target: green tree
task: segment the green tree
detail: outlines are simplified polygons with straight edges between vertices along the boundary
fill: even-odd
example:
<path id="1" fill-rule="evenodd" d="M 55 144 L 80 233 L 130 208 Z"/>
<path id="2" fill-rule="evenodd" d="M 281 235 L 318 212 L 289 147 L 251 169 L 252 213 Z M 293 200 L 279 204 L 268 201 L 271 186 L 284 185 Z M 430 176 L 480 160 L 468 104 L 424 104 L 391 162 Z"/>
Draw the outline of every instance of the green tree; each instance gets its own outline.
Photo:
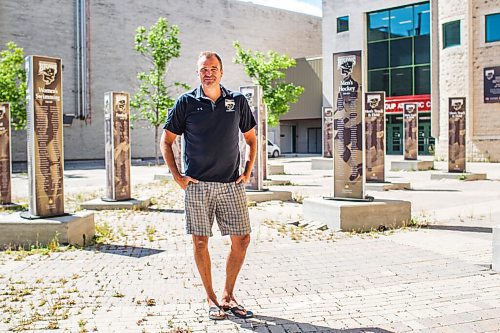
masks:
<path id="1" fill-rule="evenodd" d="M 183 83 L 176 82 L 170 85 L 166 85 L 165 81 L 169 66 L 171 60 L 180 56 L 180 49 L 181 45 L 178 38 L 179 30 L 178 26 L 169 24 L 165 18 L 159 18 L 156 24 L 150 27 L 149 32 L 145 27 L 141 26 L 136 29 L 135 42 L 135 50 L 146 58 L 151 66 L 148 72 L 139 72 L 137 75 L 140 85 L 138 91 L 133 97 L 131 101 L 131 106 L 138 110 L 138 114 L 134 114 L 131 118 L 132 120 L 139 119 L 147 120 L 154 128 L 155 136 L 155 154 L 156 164 L 159 164 L 158 148 L 159 140 L 159 126 L 165 123 L 168 113 L 168 109 L 173 106 L 175 99 L 170 95 L 174 87 L 188 89 L 190 87 Z"/>
<path id="2" fill-rule="evenodd" d="M 14 129 L 18 130 L 26 128 L 26 74 L 24 68 L 24 53 L 23 49 L 18 47 L 13 41 L 6 43 L 7 49 L 0 52 L 0 102 L 10 102 L 11 108 L 11 124 Z"/>
<path id="3" fill-rule="evenodd" d="M 235 41 L 232 46 L 236 49 L 236 56 L 232 62 L 244 65 L 244 69 L 247 75 L 252 79 L 254 83 L 261 86 L 263 90 L 263 99 L 268 109 L 268 119 L 267 121 L 270 126 L 275 126 L 279 124 L 279 117 L 289 111 L 291 103 L 296 103 L 304 88 L 300 86 L 295 86 L 294 84 L 285 82 L 286 73 L 283 71 L 296 65 L 295 60 L 285 55 L 281 55 L 274 51 L 268 51 L 267 55 L 257 51 L 246 50 L 242 48 L 239 42 Z"/>

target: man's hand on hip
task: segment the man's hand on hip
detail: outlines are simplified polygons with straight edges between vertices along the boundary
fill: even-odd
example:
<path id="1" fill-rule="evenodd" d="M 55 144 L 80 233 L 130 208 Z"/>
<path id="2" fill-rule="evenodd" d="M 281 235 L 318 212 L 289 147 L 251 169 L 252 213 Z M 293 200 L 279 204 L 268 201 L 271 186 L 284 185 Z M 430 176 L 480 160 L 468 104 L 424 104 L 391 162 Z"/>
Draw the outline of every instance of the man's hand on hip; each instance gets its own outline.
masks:
<path id="1" fill-rule="evenodd" d="M 236 184 L 243 183 L 245 183 L 243 184 L 249 183 L 250 179 L 250 175 L 246 175 L 244 172 L 242 175 L 240 175 L 236 181 Z"/>
<path id="2" fill-rule="evenodd" d="M 195 179 L 188 176 L 182 176 L 179 178 L 175 179 L 175 180 L 182 189 L 185 190 L 190 182 L 196 183 L 200 182 L 199 181 Z"/>

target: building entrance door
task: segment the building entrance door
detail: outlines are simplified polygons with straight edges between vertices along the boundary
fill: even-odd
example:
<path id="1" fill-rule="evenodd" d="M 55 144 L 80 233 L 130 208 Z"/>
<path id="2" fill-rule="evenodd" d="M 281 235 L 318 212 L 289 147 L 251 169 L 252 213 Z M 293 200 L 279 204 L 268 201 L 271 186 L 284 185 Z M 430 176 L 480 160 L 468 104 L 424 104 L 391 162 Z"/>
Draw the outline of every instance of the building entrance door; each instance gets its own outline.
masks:
<path id="1" fill-rule="evenodd" d="M 434 151 L 435 139 L 431 135 L 431 127 L 430 122 L 423 122 L 419 123 L 418 130 L 418 155 L 433 155 Z"/>
<path id="2" fill-rule="evenodd" d="M 386 155 L 401 155 L 403 152 L 403 124 L 386 124 L 387 138 L 387 148 Z"/>
<path id="3" fill-rule="evenodd" d="M 308 153 L 321 153 L 322 151 L 322 132 L 321 128 L 308 128 Z"/>

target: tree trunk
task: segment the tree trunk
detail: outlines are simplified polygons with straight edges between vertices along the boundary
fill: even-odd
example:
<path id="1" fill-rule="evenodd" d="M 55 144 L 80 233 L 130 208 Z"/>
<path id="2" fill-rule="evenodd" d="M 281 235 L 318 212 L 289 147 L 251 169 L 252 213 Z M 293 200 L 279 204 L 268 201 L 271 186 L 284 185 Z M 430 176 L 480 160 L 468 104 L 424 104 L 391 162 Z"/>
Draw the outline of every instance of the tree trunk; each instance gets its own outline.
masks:
<path id="1" fill-rule="evenodd" d="M 155 150 L 155 154 L 156 166 L 160 165 L 159 164 L 158 147 L 159 142 L 158 141 L 158 125 L 156 125 L 155 128 L 155 146 L 154 144 Z"/>

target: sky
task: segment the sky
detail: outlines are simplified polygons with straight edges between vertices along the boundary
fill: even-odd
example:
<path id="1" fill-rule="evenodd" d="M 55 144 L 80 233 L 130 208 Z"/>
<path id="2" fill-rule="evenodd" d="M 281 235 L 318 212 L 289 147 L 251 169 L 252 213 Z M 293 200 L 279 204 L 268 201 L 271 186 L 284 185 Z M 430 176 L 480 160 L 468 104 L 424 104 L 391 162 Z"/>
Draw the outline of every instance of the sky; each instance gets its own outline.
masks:
<path id="1" fill-rule="evenodd" d="M 317 16 L 322 16 L 322 0 L 237 0 L 240 1 L 251 2 L 256 4 L 285 9 Z"/>

